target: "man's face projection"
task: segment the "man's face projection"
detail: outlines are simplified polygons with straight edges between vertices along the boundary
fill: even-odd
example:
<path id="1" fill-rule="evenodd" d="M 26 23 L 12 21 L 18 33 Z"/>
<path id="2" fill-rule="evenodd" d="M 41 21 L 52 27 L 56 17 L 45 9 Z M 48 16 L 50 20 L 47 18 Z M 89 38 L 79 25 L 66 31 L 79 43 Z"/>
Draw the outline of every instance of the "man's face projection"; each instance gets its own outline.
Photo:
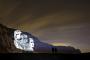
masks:
<path id="1" fill-rule="evenodd" d="M 14 40 L 15 38 L 14 43 L 16 47 L 16 48 L 21 49 L 27 51 L 34 51 L 34 42 L 33 38 L 28 38 L 30 37 L 19 30 L 15 30 L 14 33 Z"/>
<path id="2" fill-rule="evenodd" d="M 29 43 L 28 36 L 24 34 L 20 35 L 20 40 L 22 44 L 24 44 Z"/>
<path id="3" fill-rule="evenodd" d="M 17 31 L 14 31 L 14 39 L 20 39 L 21 33 L 23 33 L 19 30 L 15 30 Z"/>

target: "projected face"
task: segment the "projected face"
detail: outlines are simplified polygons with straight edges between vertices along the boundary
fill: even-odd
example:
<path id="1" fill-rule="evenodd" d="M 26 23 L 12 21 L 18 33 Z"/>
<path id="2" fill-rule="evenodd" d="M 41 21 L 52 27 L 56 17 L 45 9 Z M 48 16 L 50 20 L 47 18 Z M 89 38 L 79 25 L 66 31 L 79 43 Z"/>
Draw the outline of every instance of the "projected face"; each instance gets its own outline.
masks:
<path id="1" fill-rule="evenodd" d="M 29 38 L 30 42 L 30 46 L 33 47 L 34 47 L 34 40 L 31 38 Z"/>
<path id="2" fill-rule="evenodd" d="M 31 48 L 30 48 L 33 52 L 34 44 L 34 40 L 31 38 L 29 38 L 30 44 L 30 45 Z"/>
<path id="3" fill-rule="evenodd" d="M 20 30 L 16 30 L 15 32 L 14 30 L 14 38 L 16 39 L 20 39 L 21 33 L 21 31 Z"/>
<path id="4" fill-rule="evenodd" d="M 23 34 L 20 36 L 20 42 L 23 44 L 25 44 L 29 42 L 28 37 L 27 35 Z"/>
<path id="5" fill-rule="evenodd" d="M 34 51 L 34 42 L 33 38 L 29 38 L 29 36 L 19 30 L 15 30 L 17 31 L 14 31 L 14 40 L 15 38 L 14 43 L 16 47 L 16 48 L 21 49 L 27 51 Z"/>

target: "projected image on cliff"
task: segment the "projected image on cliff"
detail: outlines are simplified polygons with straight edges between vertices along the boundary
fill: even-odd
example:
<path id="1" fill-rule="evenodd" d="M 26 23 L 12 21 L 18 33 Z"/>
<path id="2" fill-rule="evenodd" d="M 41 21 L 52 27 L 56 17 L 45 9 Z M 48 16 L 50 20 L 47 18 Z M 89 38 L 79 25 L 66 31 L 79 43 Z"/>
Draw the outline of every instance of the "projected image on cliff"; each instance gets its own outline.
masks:
<path id="1" fill-rule="evenodd" d="M 34 42 L 33 38 L 30 38 L 28 34 L 27 36 L 24 32 L 23 34 L 20 30 L 15 30 L 14 33 L 14 40 L 15 38 L 14 43 L 16 47 L 16 48 L 27 51 L 34 51 Z"/>

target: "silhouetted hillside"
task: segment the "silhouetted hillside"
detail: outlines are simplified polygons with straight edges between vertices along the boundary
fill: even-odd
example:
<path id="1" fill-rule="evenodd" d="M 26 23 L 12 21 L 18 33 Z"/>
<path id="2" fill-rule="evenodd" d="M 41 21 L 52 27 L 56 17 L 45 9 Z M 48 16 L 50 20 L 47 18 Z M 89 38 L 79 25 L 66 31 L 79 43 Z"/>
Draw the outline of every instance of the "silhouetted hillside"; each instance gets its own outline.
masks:
<path id="1" fill-rule="evenodd" d="M 9 28 L 1 24 L 0 25 L 0 53 L 29 53 L 29 51 L 24 51 L 16 48 L 14 44 L 14 31 L 18 29 Z M 37 53 L 80 53 L 80 50 L 78 49 L 76 49 L 72 47 L 68 46 L 69 47 L 63 46 L 53 46 L 49 44 L 42 42 L 36 37 L 31 34 L 27 32 L 23 32 L 22 30 L 22 34 L 25 34 L 29 36 L 29 37 L 34 39 L 34 52 Z"/>
<path id="2" fill-rule="evenodd" d="M 78 49 L 73 48 L 75 47 L 67 46 L 55 46 L 54 49 L 55 52 L 58 53 L 71 54 L 77 54 L 82 52 Z"/>

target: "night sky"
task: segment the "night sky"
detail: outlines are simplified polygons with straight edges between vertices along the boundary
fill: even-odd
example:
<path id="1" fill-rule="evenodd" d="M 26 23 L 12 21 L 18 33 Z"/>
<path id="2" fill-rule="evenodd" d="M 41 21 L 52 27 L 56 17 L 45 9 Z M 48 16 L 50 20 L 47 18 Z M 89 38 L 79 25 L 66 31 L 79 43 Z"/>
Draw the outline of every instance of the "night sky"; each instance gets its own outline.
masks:
<path id="1" fill-rule="evenodd" d="M 72 47 L 78 48 L 83 52 L 90 52 L 90 2 L 86 0 L 0 0 L 0 23 L 1 23 L 9 27 L 20 29 L 24 31 L 29 32 L 40 39 L 40 41 L 41 41 L 58 46 L 59 45 L 74 46 Z"/>

